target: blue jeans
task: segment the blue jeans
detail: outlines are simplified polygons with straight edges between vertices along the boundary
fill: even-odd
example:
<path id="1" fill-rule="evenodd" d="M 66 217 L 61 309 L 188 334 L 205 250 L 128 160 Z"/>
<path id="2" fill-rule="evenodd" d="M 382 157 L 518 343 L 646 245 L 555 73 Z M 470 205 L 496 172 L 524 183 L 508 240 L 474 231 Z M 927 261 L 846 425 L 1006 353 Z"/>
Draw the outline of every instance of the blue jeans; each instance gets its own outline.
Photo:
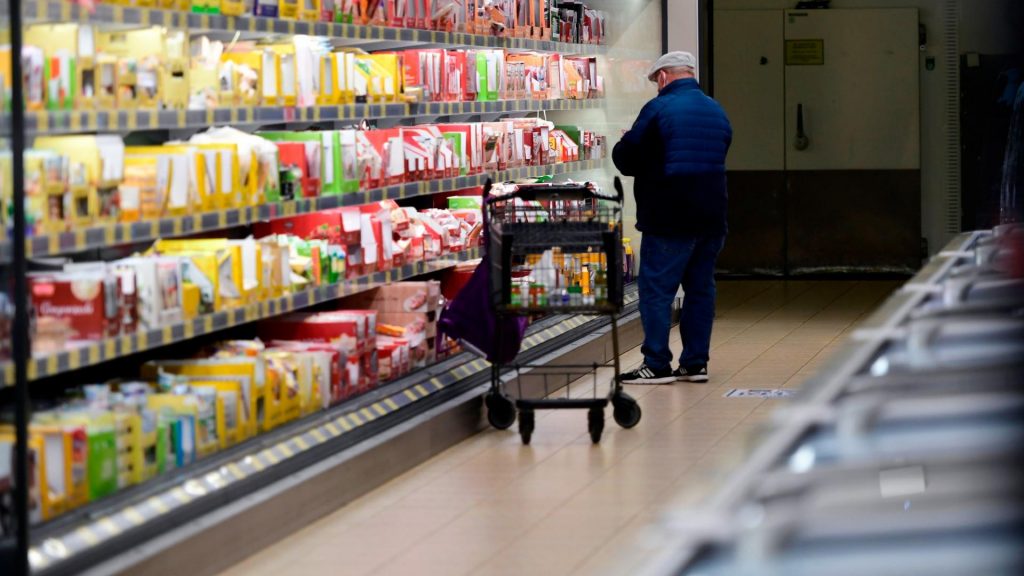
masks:
<path id="1" fill-rule="evenodd" d="M 705 367 L 709 359 L 710 340 L 715 312 L 715 300 L 716 294 L 714 273 L 717 257 L 724 244 L 724 236 L 706 237 L 668 237 L 643 234 L 640 254 L 639 293 L 639 308 L 644 334 L 642 350 L 646 365 L 655 370 L 671 369 L 672 353 L 669 347 L 669 337 L 671 326 L 671 307 L 679 286 L 683 285 L 684 297 L 679 326 L 683 347 L 679 362 L 683 368 Z"/>

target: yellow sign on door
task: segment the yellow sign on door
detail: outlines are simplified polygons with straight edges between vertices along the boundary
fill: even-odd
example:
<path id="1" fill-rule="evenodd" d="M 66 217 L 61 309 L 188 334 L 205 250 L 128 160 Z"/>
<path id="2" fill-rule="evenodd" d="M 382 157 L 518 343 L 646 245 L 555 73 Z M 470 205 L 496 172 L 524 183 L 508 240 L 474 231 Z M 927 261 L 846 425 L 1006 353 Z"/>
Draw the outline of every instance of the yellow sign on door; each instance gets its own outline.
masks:
<path id="1" fill-rule="evenodd" d="M 800 39 L 798 40 L 786 40 L 785 45 L 785 64 L 788 66 L 817 66 L 824 65 L 825 61 L 824 56 L 824 39 Z"/>

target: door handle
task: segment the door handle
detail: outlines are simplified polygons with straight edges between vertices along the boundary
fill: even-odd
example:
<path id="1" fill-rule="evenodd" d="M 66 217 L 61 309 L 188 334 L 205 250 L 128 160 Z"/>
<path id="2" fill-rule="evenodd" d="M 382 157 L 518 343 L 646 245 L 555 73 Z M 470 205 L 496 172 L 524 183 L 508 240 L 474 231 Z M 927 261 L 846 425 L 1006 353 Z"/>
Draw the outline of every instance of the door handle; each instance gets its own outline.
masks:
<path id="1" fill-rule="evenodd" d="M 810 142 L 808 137 L 805 132 L 804 122 L 803 105 L 798 103 L 797 114 L 797 126 L 796 137 L 794 143 L 795 150 L 801 151 L 806 150 L 809 146 Z"/>

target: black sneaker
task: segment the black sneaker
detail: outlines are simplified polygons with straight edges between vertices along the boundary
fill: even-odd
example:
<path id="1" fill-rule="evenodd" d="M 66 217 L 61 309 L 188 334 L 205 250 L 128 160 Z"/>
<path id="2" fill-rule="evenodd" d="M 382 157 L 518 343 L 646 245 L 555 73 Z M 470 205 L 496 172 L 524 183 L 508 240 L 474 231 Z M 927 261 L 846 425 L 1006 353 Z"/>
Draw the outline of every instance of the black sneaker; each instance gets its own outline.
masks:
<path id="1" fill-rule="evenodd" d="M 700 367 L 693 367 L 687 368 L 679 367 L 672 373 L 676 380 L 697 383 L 706 383 L 709 379 L 708 372 L 706 366 L 702 366 Z"/>
<path id="2" fill-rule="evenodd" d="M 670 369 L 656 370 L 649 367 L 645 364 L 641 364 L 639 368 L 629 372 L 624 373 L 619 377 L 621 384 L 669 384 L 675 382 L 677 379 Z"/>

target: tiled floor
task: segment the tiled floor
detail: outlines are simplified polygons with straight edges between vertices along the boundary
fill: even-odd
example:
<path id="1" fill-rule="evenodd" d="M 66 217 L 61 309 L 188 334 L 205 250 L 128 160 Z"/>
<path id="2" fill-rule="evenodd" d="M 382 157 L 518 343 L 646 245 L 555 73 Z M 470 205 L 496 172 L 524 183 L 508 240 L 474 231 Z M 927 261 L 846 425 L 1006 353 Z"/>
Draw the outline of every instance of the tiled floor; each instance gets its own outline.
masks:
<path id="1" fill-rule="evenodd" d="M 543 575 L 628 573 L 630 543 L 665 505 L 698 499 L 739 459 L 778 400 L 723 398 L 731 388 L 794 388 L 813 373 L 858 320 L 878 306 L 898 284 L 886 282 L 799 282 L 751 281 L 720 283 L 718 315 L 714 333 L 710 384 L 632 387 L 645 413 L 639 427 L 626 431 L 609 422 L 601 445 L 592 445 L 586 432 L 585 415 L 579 412 L 540 412 L 532 445 L 524 448 L 514 430 L 483 432 L 224 573 L 230 576 L 253 576 L 286 574 L 407 575 Z M 642 359 L 638 348 L 623 355 L 623 369 L 631 369 Z M 678 333 L 673 334 L 673 347 L 679 351 Z"/>

